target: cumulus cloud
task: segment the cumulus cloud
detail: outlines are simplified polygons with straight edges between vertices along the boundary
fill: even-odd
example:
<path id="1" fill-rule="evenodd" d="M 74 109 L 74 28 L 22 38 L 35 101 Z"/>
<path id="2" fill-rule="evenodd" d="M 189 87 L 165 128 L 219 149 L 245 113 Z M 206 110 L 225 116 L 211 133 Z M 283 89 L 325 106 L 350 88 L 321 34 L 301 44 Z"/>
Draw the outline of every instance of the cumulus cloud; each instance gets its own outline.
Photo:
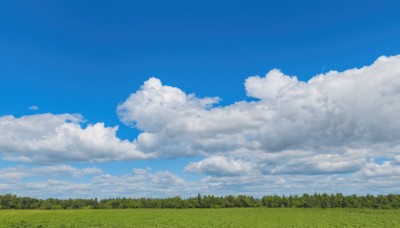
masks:
<path id="1" fill-rule="evenodd" d="M 240 175 L 245 174 L 251 172 L 253 168 L 253 164 L 251 163 L 240 160 L 236 160 L 232 158 L 228 157 L 220 156 L 213 156 L 198 162 L 193 162 L 189 163 L 189 165 L 185 167 L 185 171 L 189 172 L 198 173 L 207 173 L 205 174 L 220 176 L 218 175 L 231 176 Z"/>
<path id="2" fill-rule="evenodd" d="M 273 100 L 277 98 L 279 94 L 283 94 L 295 88 L 299 83 L 297 77 L 284 75 L 279 69 L 273 69 L 264 77 L 257 76 L 253 76 L 246 79 L 245 84 L 246 91 L 248 96 L 265 100 Z"/>
<path id="3" fill-rule="evenodd" d="M 206 109 L 219 100 L 218 98 L 206 98 L 202 99 L 196 98 L 194 94 L 187 95 L 181 90 L 177 88 L 169 86 L 163 86 L 160 80 L 156 78 L 151 78 L 144 83 L 140 90 L 133 94 L 123 103 L 118 106 L 117 111 L 122 121 L 126 124 L 132 124 L 136 123 L 136 127 L 142 130 L 145 130 L 149 132 L 159 132 L 161 128 L 171 121 L 175 119 L 177 114 L 181 114 L 186 113 L 190 115 L 196 115 L 198 110 Z M 149 116 L 154 117 L 149 120 Z"/>
<path id="4" fill-rule="evenodd" d="M 47 198 L 90 198 L 93 194 L 93 186 L 88 183 L 76 183 L 69 181 L 49 179 L 50 180 L 38 181 L 34 181 L 23 183 L 19 185 L 14 186 L 14 192 L 21 196 L 26 195 L 30 197 Z"/>
<path id="5" fill-rule="evenodd" d="M 79 175 L 84 174 L 88 168 L 80 168 L 60 165 L 44 167 L 17 167 L 0 169 L 0 194 L 5 194 L 11 192 L 18 195 L 45 198 L 51 197 L 64 198 L 88 198 L 133 197 L 137 198 L 146 197 L 170 197 L 178 195 L 185 197 L 195 197 L 197 193 L 218 195 L 239 194 L 252 195 L 258 197 L 268 194 L 296 194 L 320 192 L 334 193 L 341 192 L 348 194 L 365 194 L 369 193 L 380 194 L 386 194 L 400 191 L 399 183 L 400 179 L 398 165 L 394 159 L 377 165 L 370 160 L 367 165 L 359 171 L 345 175 L 339 174 L 333 174 L 327 175 L 323 173 L 311 175 L 303 174 L 279 175 L 266 173 L 262 175 L 256 172 L 244 172 L 240 175 L 218 175 L 210 174 L 200 179 L 186 180 L 181 176 L 166 170 L 160 171 L 153 171 L 149 168 L 144 169 L 136 168 L 129 173 L 119 175 L 111 174 L 102 171 L 97 174 L 88 174 L 83 184 Z M 70 176 L 77 172 L 78 175 Z"/>
<path id="6" fill-rule="evenodd" d="M 175 174 L 165 170 L 155 172 L 150 169 L 143 169 L 135 168 L 132 172 L 124 174 L 118 176 L 107 173 L 103 173 L 103 170 L 91 167 L 85 168 L 77 168 L 73 166 L 65 165 L 52 165 L 50 166 L 19 167 L 5 168 L 0 168 L 0 194 L 12 193 L 22 196 L 45 198 L 53 197 L 58 198 L 92 198 L 96 197 L 100 198 L 121 197 L 169 197 L 178 195 L 187 196 L 192 196 L 197 191 L 205 192 L 200 183 L 188 182 Z M 82 184 L 81 177 L 87 175 L 85 180 Z"/>
<path id="7" fill-rule="evenodd" d="M 137 138 L 137 143 L 138 149 L 147 152 L 158 153 L 158 156 L 165 157 L 188 156 L 205 154 L 209 150 L 225 150 L 231 148 L 243 148 L 252 145 L 246 145 L 247 141 L 244 133 L 262 123 L 263 116 L 258 116 L 254 106 L 245 102 L 224 108 L 218 107 L 212 108 L 219 100 L 218 98 L 198 98 L 193 94 L 187 94 L 177 88 L 163 85 L 159 79 L 152 78 L 145 82 L 141 89 L 134 93 L 124 102 L 118 106 L 117 111 L 120 118 L 123 122 L 129 125 L 133 125 L 143 131 Z M 236 140 L 229 139 L 236 136 Z"/>
<path id="8" fill-rule="evenodd" d="M 396 177 L 400 176 L 400 165 L 395 161 L 386 161 L 381 164 L 377 164 L 372 162 L 367 164 L 363 169 L 361 173 L 366 177 L 370 178 L 371 177 Z"/>
<path id="9" fill-rule="evenodd" d="M 69 165 L 35 165 L 33 166 L 21 166 L 0 168 L 0 194 L 6 194 L 10 193 L 22 196 L 45 198 L 53 197 L 56 198 L 70 198 L 95 197 L 98 189 L 97 187 L 90 183 L 76 183 L 83 177 L 89 178 L 103 173 L 101 169 L 90 167 L 80 169 Z"/>
<path id="10" fill-rule="evenodd" d="M 158 157 L 204 156 L 205 160 L 187 165 L 186 171 L 231 175 L 242 166 L 237 163 L 242 159 L 252 163 L 246 167 L 256 167 L 264 173 L 279 174 L 316 174 L 351 173 L 360 170 L 369 158 L 380 157 L 392 157 L 400 148 L 400 120 L 397 116 L 400 112 L 400 56 L 383 57 L 377 59 L 372 65 L 340 72 L 334 71 L 314 76 L 309 81 L 300 81 L 294 76 L 285 75 L 278 69 L 271 70 L 265 77 L 253 76 L 246 79 L 245 84 L 247 95 L 259 100 L 250 102 L 242 101 L 226 106 L 217 106 L 218 98 L 199 98 L 192 94 L 187 94 L 178 88 L 164 85 L 159 79 L 151 78 L 137 91 L 130 96 L 116 108 L 120 119 L 127 125 L 135 126 L 144 132 L 137 137 L 137 146 L 140 151 L 155 153 Z M 240 160 L 228 159 L 224 157 L 234 157 Z"/>
<path id="11" fill-rule="evenodd" d="M 92 180 L 93 187 L 94 186 L 100 190 L 100 194 L 105 197 L 114 196 L 119 196 L 121 195 L 135 197 L 173 196 L 180 195 L 186 195 L 188 191 L 191 191 L 193 186 L 190 182 L 187 182 L 180 177 L 168 171 L 163 171 L 153 172 L 149 169 L 135 169 L 130 173 L 119 176 L 117 176 L 106 174 L 95 176 Z"/>
<path id="12" fill-rule="evenodd" d="M 325 174 L 341 174 L 352 173 L 358 171 L 366 162 L 364 158 L 359 158 L 351 159 L 352 156 L 348 155 L 326 154 L 318 154 L 318 155 L 303 157 L 289 160 L 276 166 L 269 167 L 267 166 L 262 166 L 263 173 L 276 174 L 306 174 L 310 175 Z"/>
<path id="13" fill-rule="evenodd" d="M 307 81 L 302 81 L 293 76 L 289 76 L 277 69 L 273 69 L 264 76 L 254 76 L 247 78 L 244 84 L 248 96 L 256 99 L 252 101 L 241 101 L 225 106 L 219 105 L 219 97 L 199 97 L 175 87 L 164 85 L 158 78 L 151 78 L 117 107 L 117 114 L 122 122 L 141 131 L 134 141 L 122 140 L 115 135 L 119 127 L 108 127 L 101 123 L 84 125 L 83 116 L 70 114 L 44 114 L 19 117 L 9 116 L 0 116 L 0 154 L 4 160 L 23 162 L 107 161 L 158 158 L 163 159 L 195 156 L 204 160 L 189 163 L 185 168 L 186 172 L 198 173 L 208 175 L 210 185 L 217 186 L 230 178 L 251 178 L 256 180 L 258 176 L 319 175 L 348 175 L 356 173 L 358 178 L 376 177 L 379 170 L 386 168 L 396 170 L 395 166 L 400 160 L 397 154 L 400 150 L 400 120 L 398 116 L 400 112 L 400 56 L 379 57 L 372 65 L 348 70 L 342 72 L 332 71 L 312 77 Z M 369 162 L 378 157 L 389 158 L 393 160 L 388 167 Z M 150 177 L 161 183 L 168 178 L 168 173 L 158 173 L 164 178 Z M 97 170 L 86 170 L 87 173 L 100 174 Z M 107 178 L 107 174 L 102 174 L 103 178 Z"/>
<path id="14" fill-rule="evenodd" d="M 56 114 L 38 114 L 18 118 L 13 116 L 6 116 L 0 117 L 0 153 L 6 160 L 28 162 L 55 162 L 78 161 L 105 161 L 116 160 L 139 159 L 149 158 L 151 155 L 142 153 L 136 149 L 135 143 L 125 140 L 119 139 L 116 135 L 117 127 L 107 127 L 102 123 L 90 124 L 83 128 L 81 124 L 84 120 L 80 115 L 66 114 L 54 115 Z"/>

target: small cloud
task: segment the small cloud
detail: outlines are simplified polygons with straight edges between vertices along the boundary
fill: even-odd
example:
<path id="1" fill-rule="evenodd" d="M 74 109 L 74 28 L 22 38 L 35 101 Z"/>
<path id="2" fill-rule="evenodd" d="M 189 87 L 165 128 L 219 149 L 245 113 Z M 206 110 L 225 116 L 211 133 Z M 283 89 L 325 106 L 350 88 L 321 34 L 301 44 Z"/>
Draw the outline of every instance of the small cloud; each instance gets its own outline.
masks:
<path id="1" fill-rule="evenodd" d="M 0 184 L 0 190 L 8 190 L 13 188 L 8 184 Z"/>
<path id="2" fill-rule="evenodd" d="M 102 170 L 97 168 L 93 168 L 93 167 L 91 168 L 86 168 L 82 170 L 82 173 L 85 174 L 89 175 L 100 174 L 102 173 Z"/>
<path id="3" fill-rule="evenodd" d="M 32 159 L 28 158 L 30 157 L 22 156 L 6 156 L 2 157 L 2 160 L 6 161 L 19 162 L 32 162 Z"/>
<path id="4" fill-rule="evenodd" d="M 184 167 L 186 172 L 199 173 L 203 173 L 214 176 L 234 176 L 251 172 L 253 168 L 253 164 L 242 160 L 236 160 L 230 157 L 218 156 L 213 156 L 198 162 L 190 162 L 188 166 Z"/>
<path id="5" fill-rule="evenodd" d="M 34 111 L 40 110 L 39 109 L 39 107 L 35 105 L 30 106 L 28 109 Z"/>

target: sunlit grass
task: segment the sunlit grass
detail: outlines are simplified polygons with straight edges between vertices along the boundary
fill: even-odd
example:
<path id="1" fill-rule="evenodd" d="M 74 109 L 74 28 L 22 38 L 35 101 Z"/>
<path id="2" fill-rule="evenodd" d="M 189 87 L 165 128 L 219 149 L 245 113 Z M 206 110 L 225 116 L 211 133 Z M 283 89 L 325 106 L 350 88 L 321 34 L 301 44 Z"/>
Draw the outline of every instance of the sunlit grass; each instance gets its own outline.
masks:
<path id="1" fill-rule="evenodd" d="M 400 227 L 400 210 L 394 210 L 348 209 L 318 209 L 262 208 L 235 208 L 231 209 L 137 209 L 115 210 L 0 210 L 0 227 L 349 227 Z"/>

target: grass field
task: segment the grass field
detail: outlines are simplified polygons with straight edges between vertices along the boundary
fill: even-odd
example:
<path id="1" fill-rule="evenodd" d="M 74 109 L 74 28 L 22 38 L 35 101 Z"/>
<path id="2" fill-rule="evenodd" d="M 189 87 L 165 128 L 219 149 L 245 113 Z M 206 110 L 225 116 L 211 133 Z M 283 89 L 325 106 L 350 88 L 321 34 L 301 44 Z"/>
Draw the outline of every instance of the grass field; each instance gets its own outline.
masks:
<path id="1" fill-rule="evenodd" d="M 0 227 L 400 227 L 400 210 L 395 210 L 345 209 L 294 209 L 276 208 L 272 209 L 264 208 L 236 208 L 234 209 L 136 209 L 114 210 L 0 210 Z"/>

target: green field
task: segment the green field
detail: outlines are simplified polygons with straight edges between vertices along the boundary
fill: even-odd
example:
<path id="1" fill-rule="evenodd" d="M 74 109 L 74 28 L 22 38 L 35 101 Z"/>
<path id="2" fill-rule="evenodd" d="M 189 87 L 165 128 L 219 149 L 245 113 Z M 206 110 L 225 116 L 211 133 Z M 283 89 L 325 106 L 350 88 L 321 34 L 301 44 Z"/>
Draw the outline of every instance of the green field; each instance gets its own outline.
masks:
<path id="1" fill-rule="evenodd" d="M 400 210 L 344 209 L 321 209 L 249 208 L 237 208 L 233 209 L 144 209 L 98 210 L 0 210 L 0 227 L 400 227 Z"/>

